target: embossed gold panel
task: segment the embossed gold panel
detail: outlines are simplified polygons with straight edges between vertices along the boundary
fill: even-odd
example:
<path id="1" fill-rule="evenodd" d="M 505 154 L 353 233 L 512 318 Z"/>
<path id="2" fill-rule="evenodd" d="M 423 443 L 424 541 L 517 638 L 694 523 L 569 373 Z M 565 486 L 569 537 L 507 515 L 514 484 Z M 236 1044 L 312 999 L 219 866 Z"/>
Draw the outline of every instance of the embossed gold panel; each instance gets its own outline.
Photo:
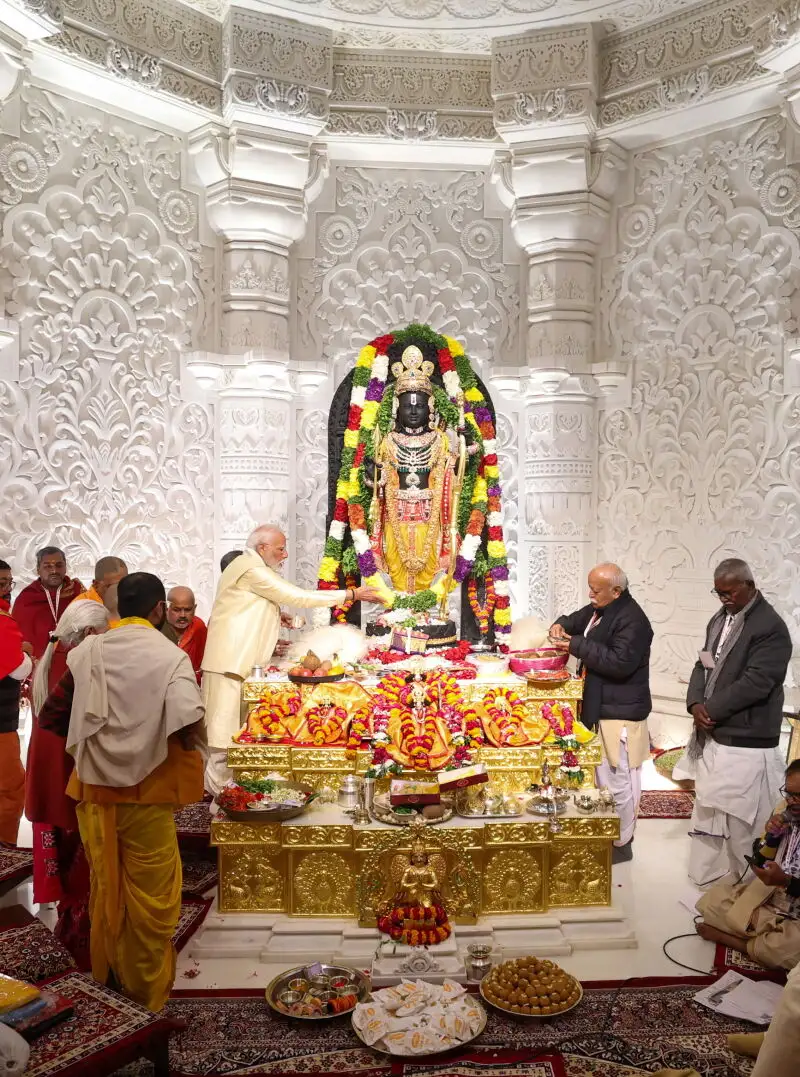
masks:
<path id="1" fill-rule="evenodd" d="M 292 915 L 300 917 L 351 917 L 356 915 L 355 894 L 355 876 L 351 851 L 289 852 L 289 869 L 291 880 L 291 894 L 290 911 Z"/>
<path id="2" fill-rule="evenodd" d="M 482 912 L 486 914 L 543 912 L 545 908 L 544 861 L 546 849 L 543 845 L 524 848 L 502 848 L 486 853 L 484 870 Z"/>
<path id="3" fill-rule="evenodd" d="M 581 907 L 611 904 L 611 865 L 612 845 L 611 841 L 569 840 L 557 840 L 549 848 L 548 893 L 547 901 L 550 907 Z"/>
<path id="4" fill-rule="evenodd" d="M 276 855 L 270 855 L 262 845 L 238 844 L 221 846 L 218 851 L 219 863 L 219 875 L 218 908 L 221 913 L 242 912 L 287 912 L 284 878 L 285 874 L 285 855 L 280 852 Z"/>

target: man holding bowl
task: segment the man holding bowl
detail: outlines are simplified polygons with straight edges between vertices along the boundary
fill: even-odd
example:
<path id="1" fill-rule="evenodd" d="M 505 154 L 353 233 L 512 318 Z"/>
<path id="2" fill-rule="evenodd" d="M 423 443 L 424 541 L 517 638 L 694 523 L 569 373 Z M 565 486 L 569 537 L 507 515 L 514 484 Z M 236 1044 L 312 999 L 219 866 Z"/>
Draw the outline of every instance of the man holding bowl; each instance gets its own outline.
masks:
<path id="1" fill-rule="evenodd" d="M 585 677 L 581 721 L 587 728 L 600 731 L 604 760 L 597 769 L 597 782 L 612 792 L 620 822 L 620 839 L 615 844 L 613 863 L 632 860 L 632 845 L 641 792 L 641 766 L 649 756 L 650 748 L 647 719 L 652 707 L 649 683 L 649 660 L 653 631 L 647 616 L 630 594 L 626 575 L 617 564 L 603 563 L 592 568 L 588 577 L 589 604 L 575 612 L 558 618 L 549 631 L 553 646 L 577 658 L 579 671 Z"/>

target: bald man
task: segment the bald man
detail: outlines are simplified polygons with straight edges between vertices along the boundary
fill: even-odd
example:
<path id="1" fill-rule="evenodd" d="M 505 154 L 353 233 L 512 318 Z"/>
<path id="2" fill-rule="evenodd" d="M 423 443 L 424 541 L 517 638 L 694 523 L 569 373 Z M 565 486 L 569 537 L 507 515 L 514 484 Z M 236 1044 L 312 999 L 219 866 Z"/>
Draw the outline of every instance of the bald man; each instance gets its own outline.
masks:
<path id="1" fill-rule="evenodd" d="M 176 586 L 169 591 L 166 615 L 166 621 L 174 632 L 175 642 L 190 658 L 199 684 L 201 680 L 201 667 L 207 639 L 207 628 L 205 622 L 196 615 L 196 599 L 191 589 L 184 586 Z"/>
<path id="2" fill-rule="evenodd" d="M 617 564 L 601 563 L 592 569 L 588 577 L 589 604 L 574 613 L 559 618 L 549 629 L 555 646 L 575 656 L 585 677 L 581 721 L 590 729 L 599 729 L 604 757 L 596 772 L 598 783 L 612 791 L 620 821 L 620 838 L 615 844 L 613 859 L 615 863 L 632 860 L 632 845 L 641 792 L 641 766 L 649 756 L 650 746 L 646 720 L 652 708 L 649 684 L 649 660 L 653 631 L 647 616 L 630 594 L 626 575 Z"/>
<path id="3" fill-rule="evenodd" d="M 254 530 L 247 540 L 247 549 L 227 566 L 220 579 L 209 623 L 208 640 L 202 664 L 203 676 L 202 684 L 208 734 L 209 758 L 206 770 L 206 788 L 216 796 L 232 774 L 226 766 L 226 751 L 241 726 L 241 694 L 243 681 L 255 665 L 269 665 L 279 636 L 282 606 L 303 608 L 334 607 L 352 598 L 356 601 L 378 602 L 380 597 L 368 587 L 349 588 L 345 590 L 304 590 L 284 580 L 279 573 L 288 553 L 285 536 L 278 526 L 262 525 Z"/>
<path id="4" fill-rule="evenodd" d="M 111 555 L 101 557 L 96 563 L 94 570 L 94 577 L 92 585 L 88 590 L 78 595 L 78 599 L 90 600 L 103 604 L 104 596 L 107 590 L 111 585 L 118 584 L 120 580 L 128 575 L 128 568 L 121 558 Z"/>

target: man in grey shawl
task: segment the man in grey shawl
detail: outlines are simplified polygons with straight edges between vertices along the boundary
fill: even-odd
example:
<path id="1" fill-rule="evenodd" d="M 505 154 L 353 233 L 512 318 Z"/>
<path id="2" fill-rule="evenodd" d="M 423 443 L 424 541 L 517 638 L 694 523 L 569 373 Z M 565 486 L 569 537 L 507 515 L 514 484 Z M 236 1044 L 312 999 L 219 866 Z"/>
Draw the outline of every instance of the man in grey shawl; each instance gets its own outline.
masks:
<path id="1" fill-rule="evenodd" d="M 736 878 L 748 871 L 745 856 L 751 853 L 753 840 L 762 830 L 780 794 L 784 764 L 778 748 L 784 700 L 783 685 L 793 647 L 786 624 L 756 588 L 751 568 L 741 559 L 726 559 L 715 569 L 713 590 L 722 606 L 707 626 L 705 644 L 693 669 L 687 694 L 687 706 L 695 725 L 686 753 L 672 773 L 675 778 L 694 778 L 696 796 L 691 825 L 690 879 L 702 887 L 730 873 Z"/>

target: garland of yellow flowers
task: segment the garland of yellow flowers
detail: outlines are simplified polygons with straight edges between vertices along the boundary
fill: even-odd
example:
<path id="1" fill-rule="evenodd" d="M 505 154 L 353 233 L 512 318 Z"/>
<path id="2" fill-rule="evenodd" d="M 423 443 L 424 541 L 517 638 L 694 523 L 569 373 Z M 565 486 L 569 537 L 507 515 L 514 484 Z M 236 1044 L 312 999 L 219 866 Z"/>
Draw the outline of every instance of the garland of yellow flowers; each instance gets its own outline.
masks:
<path id="1" fill-rule="evenodd" d="M 235 740 L 239 743 L 253 743 L 258 735 L 253 728 L 260 726 L 264 731 L 264 735 L 273 737 L 286 736 L 289 732 L 287 723 L 290 717 L 297 715 L 301 706 L 301 698 L 298 692 L 290 692 L 283 695 L 263 698 L 250 712 L 246 727 L 236 735 Z"/>
<path id="2" fill-rule="evenodd" d="M 516 692 L 507 688 L 498 687 L 489 689 L 483 698 L 483 706 L 486 712 L 495 722 L 500 732 L 500 740 L 505 743 L 505 735 L 507 731 L 513 732 L 514 727 L 520 727 L 527 716 L 526 705 Z"/>
<path id="3" fill-rule="evenodd" d="M 306 712 L 305 717 L 315 745 L 322 746 L 326 743 L 325 729 L 331 725 L 331 718 L 338 720 L 339 725 L 343 728 L 347 720 L 347 711 L 341 706 L 323 702 Z"/>
<path id="4" fill-rule="evenodd" d="M 485 591 L 483 606 L 479 601 L 477 579 L 472 575 L 468 581 L 467 590 L 469 604 L 478 624 L 481 636 L 487 636 L 489 629 L 489 622 L 496 605 L 497 596 L 493 578 L 487 574 L 484 579 Z"/>

